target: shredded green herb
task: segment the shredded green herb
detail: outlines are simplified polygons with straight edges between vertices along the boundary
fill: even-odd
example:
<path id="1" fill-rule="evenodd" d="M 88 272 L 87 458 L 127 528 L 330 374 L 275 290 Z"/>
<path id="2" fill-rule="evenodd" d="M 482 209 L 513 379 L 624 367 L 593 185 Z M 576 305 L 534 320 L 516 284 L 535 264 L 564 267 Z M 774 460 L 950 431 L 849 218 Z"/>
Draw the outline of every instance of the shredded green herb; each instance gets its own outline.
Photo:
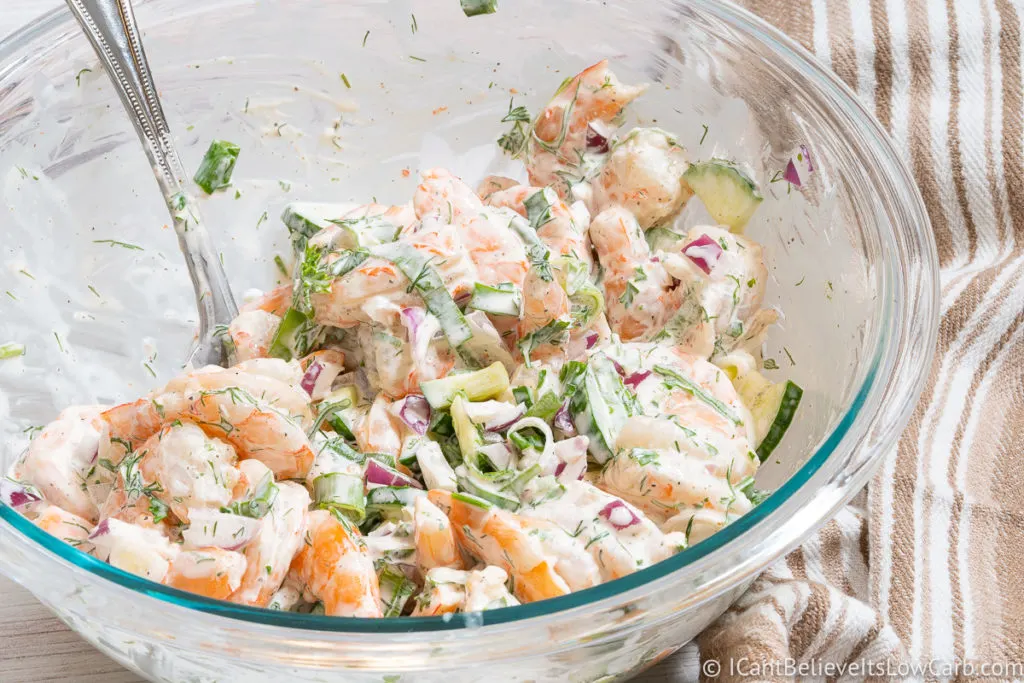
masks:
<path id="1" fill-rule="evenodd" d="M 143 247 L 133 244 L 117 240 L 109 239 L 102 239 L 100 240 L 93 240 L 93 243 L 100 244 L 107 244 L 111 246 L 116 246 L 131 250 L 144 251 Z"/>

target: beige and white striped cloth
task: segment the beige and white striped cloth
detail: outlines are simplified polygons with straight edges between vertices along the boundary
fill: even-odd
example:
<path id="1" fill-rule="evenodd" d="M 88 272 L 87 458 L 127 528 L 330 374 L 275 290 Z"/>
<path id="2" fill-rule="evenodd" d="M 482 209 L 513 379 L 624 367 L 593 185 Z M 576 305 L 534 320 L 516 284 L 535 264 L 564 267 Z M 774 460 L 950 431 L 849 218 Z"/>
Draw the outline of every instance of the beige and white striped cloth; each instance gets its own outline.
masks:
<path id="1" fill-rule="evenodd" d="M 913 171 L 928 208 L 938 246 L 941 268 L 942 310 L 937 352 L 924 393 L 907 429 L 864 494 L 805 545 L 763 575 L 741 600 L 698 639 L 703 663 L 720 663 L 721 675 L 705 665 L 705 678 L 791 680 L 795 672 L 822 680 L 909 679 L 1024 680 L 1024 91 L 1021 66 L 1024 0 L 745 0 L 741 3 L 797 40 L 845 80 L 888 130 Z"/>

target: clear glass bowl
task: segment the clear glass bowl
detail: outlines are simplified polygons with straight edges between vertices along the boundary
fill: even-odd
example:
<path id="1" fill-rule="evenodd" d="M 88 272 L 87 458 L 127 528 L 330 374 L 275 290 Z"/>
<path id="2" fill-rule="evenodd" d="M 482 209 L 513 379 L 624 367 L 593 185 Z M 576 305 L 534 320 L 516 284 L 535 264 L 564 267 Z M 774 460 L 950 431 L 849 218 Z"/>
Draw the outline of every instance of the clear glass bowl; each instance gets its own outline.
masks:
<path id="1" fill-rule="evenodd" d="M 918 396 L 938 328 L 937 263 L 927 216 L 910 174 L 881 129 L 845 87 L 792 42 L 745 12 L 716 0 L 668 1 L 515 0 L 490 16 L 464 18 L 456 0 L 288 0 L 155 0 L 136 4 L 152 64 L 187 166 L 195 166 L 212 137 L 242 144 L 234 190 L 206 200 L 205 213 L 237 293 L 275 283 L 274 253 L 288 254 L 287 236 L 276 218 L 289 199 L 406 201 L 421 169 L 444 164 L 474 183 L 484 172 L 508 169 L 493 145 L 511 97 L 535 111 L 563 78 L 606 56 L 624 81 L 654 83 L 632 118 L 676 132 L 693 157 L 730 156 L 752 165 L 768 196 L 748 231 L 765 245 L 770 268 L 769 300 L 787 315 L 769 339 L 769 356 L 807 391 L 798 420 L 759 476 L 759 485 L 777 491 L 754 511 L 702 544 L 631 576 L 555 600 L 450 619 L 356 620 L 272 612 L 206 600 L 130 576 L 58 542 L 0 504 L 0 567 L 100 649 L 152 680 L 396 680 L 608 680 L 633 674 L 684 644 L 726 608 L 761 570 L 811 533 L 863 486 L 904 425 Z M 0 362 L 0 464 L 5 470 L 27 444 L 26 428 L 50 420 L 63 405 L 131 399 L 177 373 L 196 324 L 192 295 L 156 185 L 129 123 L 70 15 L 58 10 L 11 37 L 0 48 L 0 178 L 3 184 L 3 226 L 0 340 L 27 344 L 25 357 Z M 811 150 L 815 171 L 801 192 L 773 179 L 802 144 Z M 681 220 L 700 221 L 697 202 Z M 143 250 L 109 245 L 110 238 L 135 244 Z"/>

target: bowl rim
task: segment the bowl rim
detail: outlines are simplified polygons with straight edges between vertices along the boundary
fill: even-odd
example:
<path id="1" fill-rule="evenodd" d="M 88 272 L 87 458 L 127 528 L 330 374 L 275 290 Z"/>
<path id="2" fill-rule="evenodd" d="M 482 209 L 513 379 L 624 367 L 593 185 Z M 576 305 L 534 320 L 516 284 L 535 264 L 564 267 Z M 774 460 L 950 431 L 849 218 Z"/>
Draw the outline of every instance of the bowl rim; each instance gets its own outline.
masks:
<path id="1" fill-rule="evenodd" d="M 507 625 L 609 602 L 688 569 L 693 570 L 721 555 L 721 551 L 756 528 L 767 531 L 766 540 L 783 539 L 755 558 L 707 581 L 697 597 L 701 600 L 753 576 L 808 537 L 861 489 L 908 420 L 924 385 L 937 337 L 938 317 L 934 315 L 915 344 L 917 351 L 914 363 L 918 367 L 899 390 L 900 410 L 891 416 L 881 433 L 870 435 L 869 454 L 850 470 L 844 484 L 815 507 L 814 521 L 804 520 L 795 526 L 781 519 L 796 493 L 823 474 L 822 470 L 848 435 L 856 438 L 852 448 L 861 447 L 882 418 L 879 391 L 887 378 L 880 374 L 896 350 L 885 342 L 892 331 L 886 323 L 878 327 L 874 349 L 862 381 L 841 419 L 818 445 L 809 459 L 761 504 L 705 540 L 662 561 L 624 577 L 557 598 L 473 614 L 382 619 L 325 616 L 276 611 L 215 600 L 158 584 L 111 566 L 49 535 L 10 507 L 0 503 L 0 519 L 28 539 L 65 562 L 119 586 L 175 606 L 263 626 L 318 632 L 355 634 L 400 633 L 413 634 Z M 836 74 L 823 65 L 805 48 L 751 12 L 723 0 L 682 0 L 681 5 L 690 5 L 767 46 L 804 77 L 833 98 L 832 104 L 870 139 L 875 153 L 885 157 L 899 174 L 903 189 L 913 205 L 908 207 L 922 227 L 918 247 L 933 285 L 915 290 L 924 299 L 923 310 L 934 311 L 939 292 L 938 257 L 925 204 L 916 183 L 887 133 L 851 90 Z M 53 9 L 0 41 L 1 80 L 31 57 L 16 58 L 18 52 L 41 36 L 74 21 L 67 7 Z M 883 321 L 892 320 L 891 291 L 881 291 Z M 876 410 L 866 424 L 858 424 L 857 434 L 850 433 L 866 405 Z M 909 322 L 897 319 L 895 326 L 906 333 Z"/>

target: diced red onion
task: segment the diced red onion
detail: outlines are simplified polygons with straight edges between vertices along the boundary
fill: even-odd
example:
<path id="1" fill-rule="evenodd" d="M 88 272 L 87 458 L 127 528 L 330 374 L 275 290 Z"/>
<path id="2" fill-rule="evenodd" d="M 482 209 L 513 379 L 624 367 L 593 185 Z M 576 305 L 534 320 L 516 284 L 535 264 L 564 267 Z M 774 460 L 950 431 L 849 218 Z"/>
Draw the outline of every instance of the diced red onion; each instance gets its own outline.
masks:
<path id="1" fill-rule="evenodd" d="M 518 421 L 525 415 L 526 411 L 524 407 L 519 405 L 514 415 L 508 416 L 499 416 L 484 424 L 484 430 L 488 432 L 501 432 L 506 430 Z"/>
<path id="2" fill-rule="evenodd" d="M 589 350 L 598 342 L 599 336 L 597 332 L 591 332 L 586 335 L 586 348 Z"/>
<path id="3" fill-rule="evenodd" d="M 631 374 L 624 378 L 623 383 L 635 391 L 638 385 L 652 373 L 647 370 L 641 370 Z"/>
<path id="4" fill-rule="evenodd" d="M 563 440 L 556 443 L 553 448 L 553 453 L 559 462 L 554 472 L 555 476 L 563 484 L 572 481 L 581 480 L 585 477 L 587 470 L 587 448 L 590 440 L 585 436 L 577 436 L 572 438 Z"/>
<path id="5" fill-rule="evenodd" d="M 705 233 L 685 246 L 682 253 L 685 255 L 707 274 L 710 274 L 711 270 L 720 257 L 723 251 L 721 245 L 708 235 Z"/>
<path id="6" fill-rule="evenodd" d="M 797 187 L 801 187 L 801 180 L 793 160 L 790 159 L 782 176 L 784 180 Z"/>
<path id="7" fill-rule="evenodd" d="M 420 483 L 413 478 L 383 465 L 369 457 L 366 462 L 365 479 L 367 483 L 388 486 L 408 486 L 421 489 L 424 487 Z"/>
<path id="8" fill-rule="evenodd" d="M 205 508 L 192 508 L 188 510 L 189 526 L 182 531 L 182 538 L 187 547 L 198 549 L 214 547 L 230 551 L 236 551 L 242 548 L 259 534 L 264 520 Z"/>
<path id="9" fill-rule="evenodd" d="M 567 436 L 571 436 L 576 434 L 576 429 L 568 409 L 568 400 L 566 400 L 553 417 L 553 426 Z"/>
<path id="10" fill-rule="evenodd" d="M 807 146 L 802 144 L 800 147 L 800 152 L 803 158 L 803 162 L 805 163 L 807 172 L 809 173 L 815 171 L 813 164 L 811 155 Z"/>
<path id="11" fill-rule="evenodd" d="M 595 127 L 595 121 L 588 124 L 586 135 L 586 147 L 587 151 L 599 153 L 604 153 L 609 151 L 609 136 Z"/>
<path id="12" fill-rule="evenodd" d="M 310 396 L 312 396 L 316 383 L 323 369 L 323 365 L 318 360 L 314 360 L 308 366 L 301 380 L 300 385 Z"/>
<path id="13" fill-rule="evenodd" d="M 506 469 L 512 464 L 513 458 L 513 453 L 506 443 L 500 442 L 487 445 L 479 448 L 478 453 L 487 457 L 494 466 L 498 469 Z"/>
<path id="14" fill-rule="evenodd" d="M 416 433 L 420 436 L 425 435 L 429 427 L 431 419 L 431 407 L 425 398 L 420 395 L 409 395 L 404 400 L 399 412 L 400 419 Z"/>
<path id="15" fill-rule="evenodd" d="M 622 365 L 612 358 L 611 360 L 617 372 L 621 377 L 625 377 L 627 373 Z"/>
<path id="16" fill-rule="evenodd" d="M 99 446 L 97 446 L 96 450 L 95 450 L 93 455 L 90 460 L 90 464 L 95 464 L 97 461 L 99 457 Z"/>
<path id="17" fill-rule="evenodd" d="M 626 504 L 620 500 L 616 500 L 607 504 L 599 513 L 600 516 L 605 518 L 616 530 L 622 530 L 637 524 L 641 521 Z"/>
<path id="18" fill-rule="evenodd" d="M 403 308 L 400 313 L 400 317 L 403 324 L 409 331 L 410 335 L 410 341 L 415 342 L 416 332 L 419 326 L 423 322 L 424 316 L 424 311 L 420 308 Z"/>
<path id="19" fill-rule="evenodd" d="M 107 535 L 110 531 L 109 518 L 105 518 L 95 527 L 88 537 L 91 540 Z"/>
<path id="20" fill-rule="evenodd" d="M 0 499 L 5 504 L 13 508 L 17 508 L 28 504 L 42 500 L 42 497 L 30 487 L 3 477 L 0 481 Z"/>

